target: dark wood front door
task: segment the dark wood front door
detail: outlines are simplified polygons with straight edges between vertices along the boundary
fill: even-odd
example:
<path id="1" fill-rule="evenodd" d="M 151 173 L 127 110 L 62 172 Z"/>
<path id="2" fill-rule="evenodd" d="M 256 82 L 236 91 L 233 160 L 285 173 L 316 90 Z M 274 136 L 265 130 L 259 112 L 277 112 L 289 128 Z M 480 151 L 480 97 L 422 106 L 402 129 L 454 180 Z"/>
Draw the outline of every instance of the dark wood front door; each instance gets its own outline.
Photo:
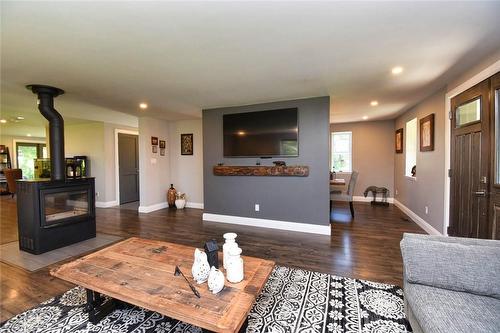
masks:
<path id="1" fill-rule="evenodd" d="M 490 80 L 488 79 L 462 93 L 451 100 L 451 170 L 450 193 L 450 225 L 447 234 L 454 236 L 481 238 L 490 238 L 488 232 L 490 219 L 488 215 L 490 174 L 489 175 L 490 151 Z"/>
<path id="2" fill-rule="evenodd" d="M 134 135 L 118 133 L 119 178 L 120 204 L 137 201 L 139 200 L 139 178 L 138 155 L 138 136 Z"/>
<path id="3" fill-rule="evenodd" d="M 492 179 L 490 190 L 490 226 L 489 233 L 492 239 L 500 239 L 500 73 L 498 73 L 491 78 L 491 88 L 490 92 L 491 100 L 491 115 L 492 122 L 491 130 L 493 139 L 491 153 L 492 158 L 490 179 Z"/>

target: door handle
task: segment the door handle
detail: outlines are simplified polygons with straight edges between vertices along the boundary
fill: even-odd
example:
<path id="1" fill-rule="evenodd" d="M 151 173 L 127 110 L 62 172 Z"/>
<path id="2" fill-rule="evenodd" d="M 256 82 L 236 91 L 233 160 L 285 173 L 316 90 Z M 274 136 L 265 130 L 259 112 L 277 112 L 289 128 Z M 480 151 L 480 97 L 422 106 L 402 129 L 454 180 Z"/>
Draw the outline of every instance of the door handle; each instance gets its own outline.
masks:
<path id="1" fill-rule="evenodd" d="M 486 196 L 486 194 L 487 194 L 485 190 L 481 190 L 483 191 L 476 191 L 472 193 L 476 195 L 479 196 Z"/>

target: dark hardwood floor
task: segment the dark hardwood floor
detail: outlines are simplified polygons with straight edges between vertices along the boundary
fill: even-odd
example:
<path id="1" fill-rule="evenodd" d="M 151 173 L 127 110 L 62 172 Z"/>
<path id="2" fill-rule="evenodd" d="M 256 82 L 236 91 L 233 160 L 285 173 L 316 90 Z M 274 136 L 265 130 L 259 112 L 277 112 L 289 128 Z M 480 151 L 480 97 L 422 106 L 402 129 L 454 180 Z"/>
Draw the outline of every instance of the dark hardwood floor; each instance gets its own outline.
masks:
<path id="1" fill-rule="evenodd" d="M 128 237 L 133 236 L 170 241 L 182 244 L 201 247 L 205 240 L 216 238 L 219 242 L 223 242 L 222 234 L 231 231 L 238 233 L 238 242 L 245 255 L 274 260 L 277 264 L 344 276 L 397 284 L 402 285 L 402 264 L 399 245 L 403 232 L 425 233 L 422 229 L 406 217 L 399 209 L 392 205 L 386 207 L 372 206 L 366 203 L 355 203 L 356 217 L 351 221 L 348 204 L 335 203 L 331 214 L 332 236 L 327 236 L 207 222 L 201 222 L 202 211 L 196 209 L 172 210 L 166 209 L 147 214 L 138 214 L 135 210 L 117 208 L 97 209 L 97 228 L 98 232 Z M 0 322 L 7 319 L 71 288 L 72 285 L 50 276 L 48 271 L 59 263 L 32 273 L 1 262 L 0 267 Z M 8 196 L 1 196 L 0 201 L 0 240 L 2 244 L 17 240 L 17 224 L 16 201 Z"/>

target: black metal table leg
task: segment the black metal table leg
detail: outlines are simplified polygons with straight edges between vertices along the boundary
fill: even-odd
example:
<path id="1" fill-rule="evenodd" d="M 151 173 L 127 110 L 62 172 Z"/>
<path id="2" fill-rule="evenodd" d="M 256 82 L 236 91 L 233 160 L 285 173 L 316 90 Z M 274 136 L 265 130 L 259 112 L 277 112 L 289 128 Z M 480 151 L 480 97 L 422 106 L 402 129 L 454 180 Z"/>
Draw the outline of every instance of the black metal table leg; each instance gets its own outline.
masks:
<path id="1" fill-rule="evenodd" d="M 114 300 L 112 299 L 105 301 L 103 297 L 97 292 L 93 291 L 89 289 L 86 289 L 87 300 L 86 309 L 88 313 L 90 322 L 95 325 L 101 320 L 109 314 L 116 308 Z"/>

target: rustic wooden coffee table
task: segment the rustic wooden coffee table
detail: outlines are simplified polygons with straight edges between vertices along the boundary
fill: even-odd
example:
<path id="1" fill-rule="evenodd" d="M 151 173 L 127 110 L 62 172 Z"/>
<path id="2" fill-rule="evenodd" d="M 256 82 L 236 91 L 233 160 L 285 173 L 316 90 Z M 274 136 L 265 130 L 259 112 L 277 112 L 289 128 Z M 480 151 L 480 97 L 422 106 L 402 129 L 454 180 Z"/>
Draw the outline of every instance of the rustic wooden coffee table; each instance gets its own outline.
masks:
<path id="1" fill-rule="evenodd" d="M 244 257 L 245 278 L 241 283 L 233 284 L 226 281 L 224 290 L 214 295 L 208 290 L 207 283 L 198 285 L 192 280 L 191 269 L 195 248 L 166 242 L 136 238 L 131 238 L 61 266 L 51 271 L 52 275 L 87 289 L 87 308 L 90 320 L 95 323 L 108 314 L 114 307 L 115 300 L 124 302 L 157 312 L 169 317 L 176 319 L 216 332 L 237 332 L 245 321 L 256 297 L 260 292 L 272 271 L 275 262 L 251 257 Z M 201 298 L 196 297 L 182 276 L 174 276 L 176 264 L 201 294 Z M 105 301 L 101 294 L 109 296 L 111 300 Z"/>

